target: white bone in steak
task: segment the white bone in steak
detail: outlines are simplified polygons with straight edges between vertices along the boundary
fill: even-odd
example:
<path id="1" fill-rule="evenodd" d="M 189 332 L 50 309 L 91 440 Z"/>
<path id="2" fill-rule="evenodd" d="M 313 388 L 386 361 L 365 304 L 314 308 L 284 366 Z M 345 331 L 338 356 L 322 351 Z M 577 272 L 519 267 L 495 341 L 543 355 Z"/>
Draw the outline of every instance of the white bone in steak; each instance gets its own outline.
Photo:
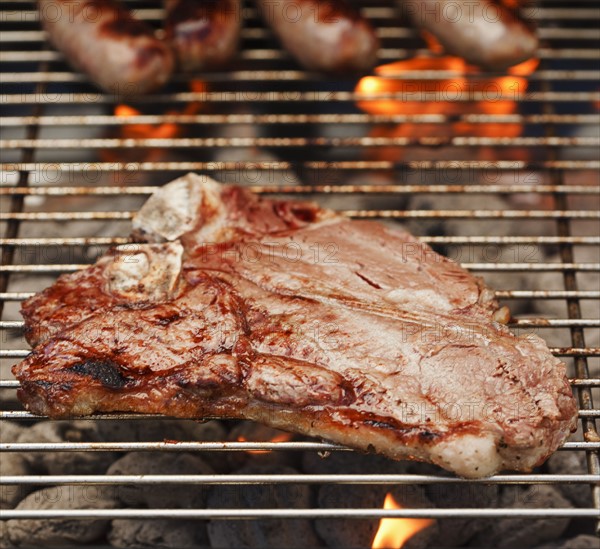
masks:
<path id="1" fill-rule="evenodd" d="M 411 458 L 432 462 L 465 477 L 483 477 L 504 469 L 529 470 L 542 462 L 563 443 L 576 424 L 576 407 L 563 364 L 552 355 L 542 340 L 534 335 L 517 337 L 498 321 L 504 314 L 483 282 L 402 230 L 392 230 L 376 222 L 349 220 L 311 203 L 262 199 L 245 190 L 190 174 L 158 189 L 134 218 L 134 237 L 139 243 L 115 248 L 90 268 L 60 277 L 54 285 L 23 303 L 27 337 L 35 350 L 13 370 L 21 385 L 18 396 L 30 411 L 58 418 L 104 412 L 142 412 L 189 418 L 212 416 L 247 418 L 399 459 Z"/>

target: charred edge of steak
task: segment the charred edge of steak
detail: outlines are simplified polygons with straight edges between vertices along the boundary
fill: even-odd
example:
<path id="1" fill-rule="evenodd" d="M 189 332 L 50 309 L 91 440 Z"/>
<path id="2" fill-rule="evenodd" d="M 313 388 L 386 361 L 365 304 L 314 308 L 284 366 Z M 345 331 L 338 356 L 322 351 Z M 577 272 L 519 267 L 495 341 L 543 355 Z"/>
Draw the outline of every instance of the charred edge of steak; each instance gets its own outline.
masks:
<path id="1" fill-rule="evenodd" d="M 130 380 L 121 373 L 119 365 L 108 360 L 89 360 L 76 364 L 68 369 L 70 371 L 83 376 L 88 376 L 101 383 L 105 388 L 114 389 L 121 389 L 126 386 Z"/>

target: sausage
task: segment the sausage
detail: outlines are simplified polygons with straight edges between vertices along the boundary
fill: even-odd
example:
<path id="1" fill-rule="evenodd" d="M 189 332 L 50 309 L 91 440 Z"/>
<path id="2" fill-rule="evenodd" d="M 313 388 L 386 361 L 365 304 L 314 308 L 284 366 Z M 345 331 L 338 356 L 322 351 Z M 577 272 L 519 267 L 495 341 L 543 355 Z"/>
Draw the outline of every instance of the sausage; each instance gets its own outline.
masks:
<path id="1" fill-rule="evenodd" d="M 130 12 L 115 0 L 39 0 L 38 5 L 41 21 L 51 43 L 64 54 L 67 60 L 76 68 L 86 73 L 92 81 L 105 91 L 119 96 L 143 94 L 159 88 L 170 78 L 174 64 L 173 52 L 165 43 L 156 38 L 151 27 L 133 17 Z"/>
<path id="2" fill-rule="evenodd" d="M 228 63 L 236 54 L 239 42 L 241 23 L 241 11 L 240 0 L 164 0 L 166 13 L 165 30 L 167 39 L 173 47 L 179 67 L 186 72 L 208 69 L 220 68 Z"/>
<path id="3" fill-rule="evenodd" d="M 537 35 L 515 13 L 497 0 L 403 0 L 402 8 L 417 26 L 433 34 L 449 54 L 460 56 L 468 62 L 490 70 L 502 70 L 533 57 L 538 47 Z"/>
<path id="4" fill-rule="evenodd" d="M 369 22 L 347 4 L 345 0 L 255 0 L 266 23 L 270 25 L 286 49 L 307 69 L 331 73 L 358 72 L 368 71 L 376 62 L 379 42 Z"/>

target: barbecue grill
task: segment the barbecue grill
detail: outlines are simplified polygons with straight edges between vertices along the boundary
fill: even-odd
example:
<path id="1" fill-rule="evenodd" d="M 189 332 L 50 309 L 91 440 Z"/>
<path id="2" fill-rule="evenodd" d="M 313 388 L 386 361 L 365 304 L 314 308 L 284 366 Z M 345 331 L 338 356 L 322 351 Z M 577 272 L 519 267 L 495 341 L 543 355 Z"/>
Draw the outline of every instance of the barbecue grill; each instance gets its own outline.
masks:
<path id="1" fill-rule="evenodd" d="M 365 92 L 353 77 L 333 79 L 301 70 L 282 50 L 250 4 L 246 5 L 241 54 L 231 69 L 189 77 L 178 73 L 164 90 L 138 99 L 124 99 L 100 93 L 81 75 L 70 70 L 63 57 L 46 43 L 33 2 L 3 2 L 0 8 L 2 78 L 2 266 L 0 271 L 2 420 L 27 424 L 44 420 L 24 411 L 14 396 L 18 383 L 11 377 L 10 366 L 30 353 L 20 333 L 19 302 L 47 286 L 54 276 L 84 267 L 110 246 L 128 243 L 129 220 L 139 204 L 158 186 L 190 170 L 248 185 L 254 192 L 315 199 L 334 206 L 353 218 L 380 218 L 409 225 L 422 239 L 482 276 L 504 277 L 505 287 L 496 285 L 498 298 L 513 309 L 512 329 L 518 332 L 534 331 L 547 340 L 552 352 L 568 363 L 570 380 L 579 402 L 580 433 L 558 451 L 586 455 L 587 473 L 504 474 L 473 482 L 440 474 L 335 474 L 93 475 L 85 474 L 4 476 L 3 487 L 70 485 L 184 485 L 191 490 L 200 485 L 473 485 L 579 485 L 592 491 L 589 507 L 438 508 L 396 509 L 332 508 L 76 509 L 2 510 L 2 519 L 75 518 L 186 518 L 203 519 L 428 517 L 435 519 L 480 518 L 571 518 L 597 520 L 600 509 L 600 438 L 595 424 L 600 413 L 592 400 L 600 386 L 598 251 L 598 129 L 599 9 L 593 2 L 544 1 L 526 5 L 538 24 L 541 43 L 538 68 L 524 77 L 528 90 L 506 91 L 492 99 L 477 86 L 466 96 L 452 97 L 461 112 L 389 112 L 368 108 L 378 102 L 403 99 L 402 92 L 385 88 Z M 256 451 L 337 453 L 349 450 L 321 441 L 184 441 L 60 442 L 1 442 L 2 454 L 138 451 L 224 453 Z M 363 9 L 381 37 L 380 64 L 430 55 L 425 43 L 406 22 L 394 1 L 374 0 Z M 429 83 L 456 77 L 452 70 L 408 68 L 383 78 Z M 162 12 L 154 2 L 130 2 L 138 17 L 159 26 Z M 514 112 L 498 113 L 476 107 L 505 100 L 515 102 Z M 94 421 L 141 421 L 142 415 L 95 416 Z M 419 89 L 409 99 L 417 104 L 432 103 L 431 90 Z M 481 72 L 462 75 L 468 83 L 499 77 Z M 392 130 L 408 123 L 415 130 L 409 136 Z M 466 136 L 455 130 L 462 122 L 475 131 Z M 507 127 L 519 127 L 515 135 L 504 134 Z"/>

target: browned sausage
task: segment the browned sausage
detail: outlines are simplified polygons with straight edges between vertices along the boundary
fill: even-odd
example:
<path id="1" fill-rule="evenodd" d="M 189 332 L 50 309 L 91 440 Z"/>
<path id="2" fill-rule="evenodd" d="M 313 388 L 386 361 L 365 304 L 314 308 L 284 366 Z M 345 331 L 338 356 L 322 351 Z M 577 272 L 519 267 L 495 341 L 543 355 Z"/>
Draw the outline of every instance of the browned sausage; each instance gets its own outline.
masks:
<path id="1" fill-rule="evenodd" d="M 492 70 L 501 70 L 531 58 L 537 50 L 538 42 L 536 35 L 514 12 L 496 0 L 402 0 L 402 8 L 411 18 L 417 26 L 428 31 L 436 37 L 449 54 L 460 56 L 470 63 Z"/>
<path id="2" fill-rule="evenodd" d="M 174 65 L 173 54 L 167 45 L 155 37 L 152 29 L 144 23 L 136 19 L 115 0 L 39 0 L 38 5 L 42 24 L 54 46 L 61 51 L 73 66 L 87 74 L 94 83 L 107 92 L 119 95 L 132 95 L 145 93 L 160 87 L 169 79 Z"/>
<path id="3" fill-rule="evenodd" d="M 165 26 L 166 36 L 174 49 L 179 66 L 183 71 L 193 71 L 218 68 L 227 64 L 236 54 L 239 41 L 241 22 L 241 11 L 240 0 L 165 0 L 166 17 Z"/>
<path id="4" fill-rule="evenodd" d="M 350 72 L 363 72 L 369 70 L 376 62 L 379 43 L 372 27 L 363 17 L 343 0 L 255 0 L 265 20 L 273 29 L 287 50 L 305 67 L 312 70 L 335 73 Z"/>

